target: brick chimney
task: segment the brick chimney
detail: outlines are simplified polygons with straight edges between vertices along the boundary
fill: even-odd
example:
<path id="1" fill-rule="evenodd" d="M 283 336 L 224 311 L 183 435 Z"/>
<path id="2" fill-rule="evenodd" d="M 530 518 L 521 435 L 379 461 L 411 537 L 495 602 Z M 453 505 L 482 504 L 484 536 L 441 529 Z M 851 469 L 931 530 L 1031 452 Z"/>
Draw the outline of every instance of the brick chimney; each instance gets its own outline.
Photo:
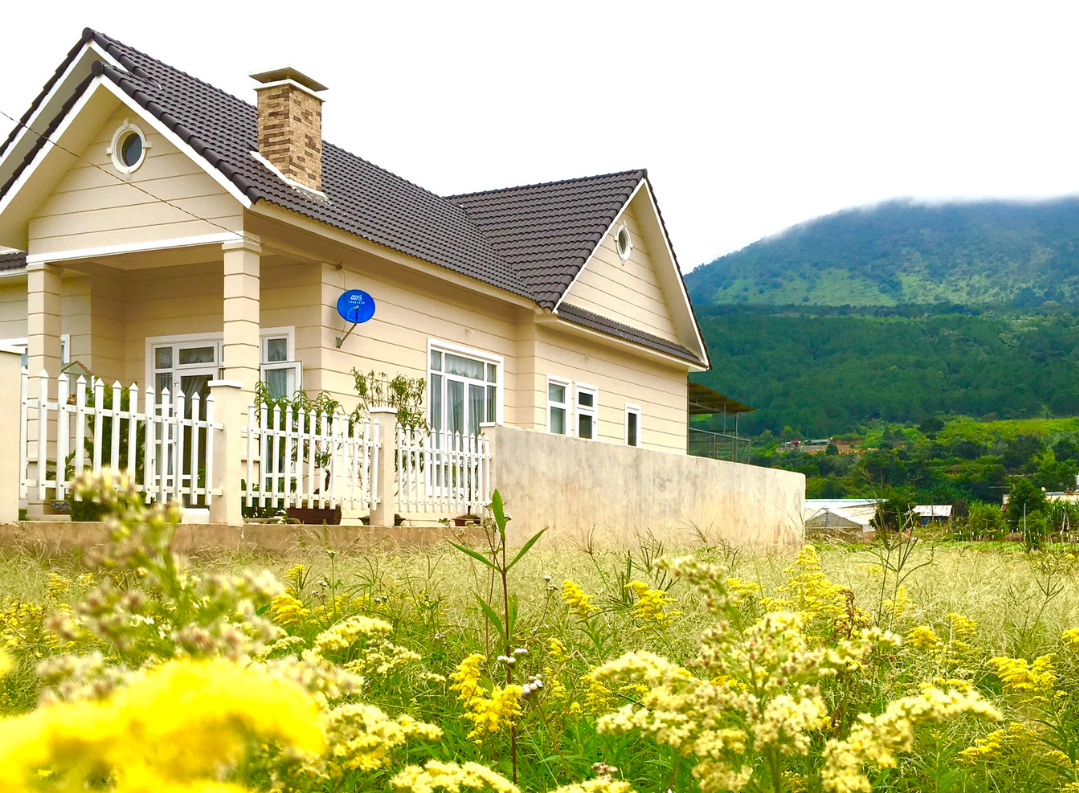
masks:
<path id="1" fill-rule="evenodd" d="M 322 191 L 322 136 L 321 113 L 322 100 L 317 94 L 327 88 L 291 66 L 250 75 L 261 84 L 257 89 L 258 135 L 258 153 L 288 178 L 313 190 Z"/>

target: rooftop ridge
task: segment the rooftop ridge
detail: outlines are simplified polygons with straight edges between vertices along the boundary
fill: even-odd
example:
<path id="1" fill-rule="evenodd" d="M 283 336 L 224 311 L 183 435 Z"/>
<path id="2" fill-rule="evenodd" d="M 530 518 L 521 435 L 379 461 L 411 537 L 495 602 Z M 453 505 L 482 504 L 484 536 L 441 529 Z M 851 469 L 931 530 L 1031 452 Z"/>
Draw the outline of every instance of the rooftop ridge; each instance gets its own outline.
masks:
<path id="1" fill-rule="evenodd" d="M 597 180 L 631 176 L 637 174 L 642 178 L 647 178 L 647 169 L 627 169 L 629 170 L 579 177 L 569 178 L 546 182 L 540 182 L 464 193 L 454 194 L 443 196 L 448 200 L 500 193 L 518 190 L 524 190 L 563 185 Z"/>

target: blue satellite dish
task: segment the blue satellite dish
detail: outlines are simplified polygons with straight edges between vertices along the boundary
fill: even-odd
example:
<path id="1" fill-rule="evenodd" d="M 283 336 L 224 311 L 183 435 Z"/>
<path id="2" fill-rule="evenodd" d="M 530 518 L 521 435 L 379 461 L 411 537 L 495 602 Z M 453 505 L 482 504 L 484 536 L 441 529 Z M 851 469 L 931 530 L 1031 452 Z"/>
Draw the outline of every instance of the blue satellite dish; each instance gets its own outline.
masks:
<path id="1" fill-rule="evenodd" d="M 337 300 L 337 309 L 341 317 L 346 321 L 354 324 L 367 322 L 374 316 L 376 307 L 375 301 L 370 294 L 361 290 L 347 290 Z"/>

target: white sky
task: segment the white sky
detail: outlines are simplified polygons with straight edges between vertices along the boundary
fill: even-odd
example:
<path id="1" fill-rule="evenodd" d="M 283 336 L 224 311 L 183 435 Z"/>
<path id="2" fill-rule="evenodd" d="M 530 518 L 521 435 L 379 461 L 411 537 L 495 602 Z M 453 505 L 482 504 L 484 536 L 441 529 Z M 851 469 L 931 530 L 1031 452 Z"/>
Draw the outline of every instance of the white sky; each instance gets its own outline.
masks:
<path id="1" fill-rule="evenodd" d="M 382 2 L 177 2 L 164 3 L 7 3 L 0 15 L 6 78 L 0 85 L 0 110 L 19 117 L 87 25 L 253 102 L 250 72 L 290 63 L 328 85 L 324 137 L 437 193 L 449 194 L 647 166 L 684 271 L 807 218 L 892 197 L 1045 196 L 1079 192 L 1079 46 L 1079 4 L 899 2 L 813 3 L 544 2 L 479 4 Z"/>

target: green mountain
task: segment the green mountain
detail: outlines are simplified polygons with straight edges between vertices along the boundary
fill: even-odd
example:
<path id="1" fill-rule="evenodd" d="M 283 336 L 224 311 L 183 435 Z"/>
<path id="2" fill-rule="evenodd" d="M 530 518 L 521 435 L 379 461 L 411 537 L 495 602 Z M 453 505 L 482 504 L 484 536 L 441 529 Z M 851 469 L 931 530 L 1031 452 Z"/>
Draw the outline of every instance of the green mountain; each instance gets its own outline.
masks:
<path id="1" fill-rule="evenodd" d="M 750 433 L 791 429 L 816 437 L 862 431 L 880 421 L 917 425 L 941 415 L 964 415 L 987 420 L 1079 415 L 1079 197 L 1033 202 L 990 201 L 938 204 L 897 201 L 815 219 L 698 268 L 685 277 L 712 357 L 713 369 L 697 377 L 704 383 L 759 410 L 742 418 L 741 428 Z"/>
<path id="2" fill-rule="evenodd" d="M 988 201 L 936 204 L 894 201 L 866 208 L 848 210 L 801 224 L 695 269 L 685 277 L 694 304 L 752 304 L 886 306 L 948 302 L 967 305 L 1037 306 L 1047 301 L 1079 303 L 1079 197 L 1032 202 Z"/>

